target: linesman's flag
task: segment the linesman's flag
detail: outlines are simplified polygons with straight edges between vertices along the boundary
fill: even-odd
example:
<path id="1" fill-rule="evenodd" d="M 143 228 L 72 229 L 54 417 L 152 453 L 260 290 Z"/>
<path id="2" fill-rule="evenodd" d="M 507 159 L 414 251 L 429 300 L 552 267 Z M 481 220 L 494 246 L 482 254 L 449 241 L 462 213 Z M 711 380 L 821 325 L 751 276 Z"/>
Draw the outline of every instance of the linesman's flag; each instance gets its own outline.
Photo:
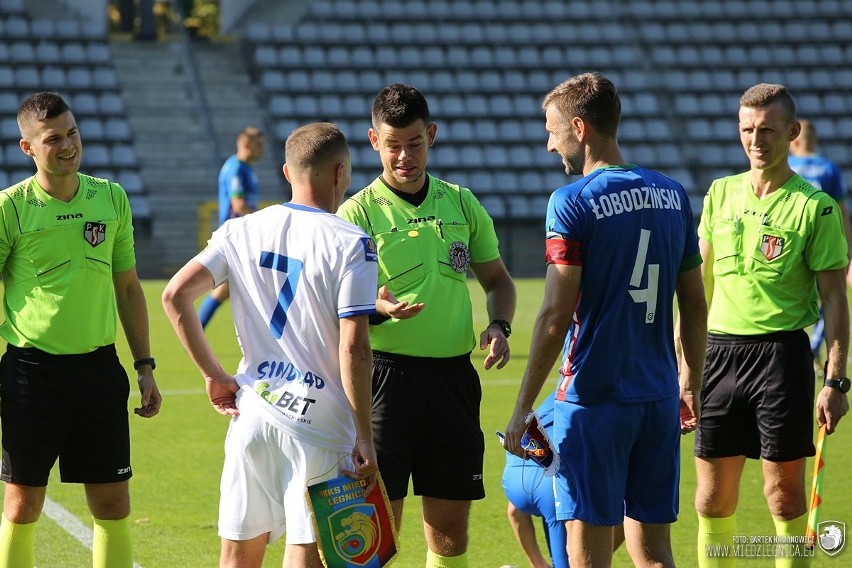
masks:
<path id="1" fill-rule="evenodd" d="M 806 546 L 811 548 L 815 545 L 817 536 L 817 528 L 819 521 L 819 507 L 822 502 L 821 498 L 824 466 L 824 450 L 826 430 L 826 426 L 822 425 L 818 431 L 812 481 L 812 485 L 808 513 L 808 521 L 806 533 Z"/>

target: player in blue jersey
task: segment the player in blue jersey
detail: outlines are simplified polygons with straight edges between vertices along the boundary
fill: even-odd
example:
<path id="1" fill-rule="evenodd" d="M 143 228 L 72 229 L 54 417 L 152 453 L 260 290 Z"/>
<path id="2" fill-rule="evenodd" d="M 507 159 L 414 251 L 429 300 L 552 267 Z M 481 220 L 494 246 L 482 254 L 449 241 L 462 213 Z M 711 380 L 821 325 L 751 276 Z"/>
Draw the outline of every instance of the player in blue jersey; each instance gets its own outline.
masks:
<path id="1" fill-rule="evenodd" d="M 554 413 L 554 440 L 562 463 L 556 482 L 558 518 L 567 521 L 569 559 L 572 567 L 611 565 L 614 527 L 624 522 L 628 552 L 636 565 L 673 566 L 669 525 L 677 519 L 680 453 L 680 434 L 695 429 L 706 338 L 706 305 L 699 267 L 701 261 L 693 217 L 685 190 L 676 180 L 624 161 L 615 138 L 621 114 L 621 101 L 612 82 L 597 72 L 575 76 L 555 88 L 543 99 L 549 151 L 560 154 L 567 174 L 582 174 L 583 178 L 553 192 L 548 206 L 546 252 L 547 269 L 544 300 L 534 327 L 528 363 L 515 408 L 506 430 L 507 450 L 524 457 L 520 444 L 526 418 L 561 350 L 563 355 Z M 673 296 L 678 298 L 684 359 L 678 377 L 673 336 Z"/>
<path id="2" fill-rule="evenodd" d="M 220 171 L 218 179 L 219 209 L 218 219 L 220 226 L 230 219 L 243 216 L 257 210 L 259 199 L 259 186 L 256 174 L 250 164 L 262 158 L 264 151 L 264 136 L 258 128 L 249 126 L 243 129 L 239 134 L 236 142 L 237 152 L 226 159 Z M 204 329 L 216 311 L 229 297 L 229 284 L 225 282 L 213 290 L 202 303 L 198 313 Z"/>
<path id="3" fill-rule="evenodd" d="M 814 186 L 828 194 L 836 200 L 842 217 L 847 244 L 847 256 L 852 259 L 852 224 L 845 204 L 846 192 L 842 174 L 838 166 L 827 158 L 817 153 L 818 142 L 816 128 L 809 120 L 800 120 L 801 130 L 798 136 L 790 144 L 790 153 L 788 160 L 790 167 Z M 825 338 L 824 319 L 820 309 L 820 319 L 814 327 L 811 337 L 811 346 L 815 359 L 814 363 L 818 373 L 823 374 L 822 366 L 819 362 L 820 350 Z M 852 269 L 848 269 L 847 274 L 847 284 L 852 285 Z"/>

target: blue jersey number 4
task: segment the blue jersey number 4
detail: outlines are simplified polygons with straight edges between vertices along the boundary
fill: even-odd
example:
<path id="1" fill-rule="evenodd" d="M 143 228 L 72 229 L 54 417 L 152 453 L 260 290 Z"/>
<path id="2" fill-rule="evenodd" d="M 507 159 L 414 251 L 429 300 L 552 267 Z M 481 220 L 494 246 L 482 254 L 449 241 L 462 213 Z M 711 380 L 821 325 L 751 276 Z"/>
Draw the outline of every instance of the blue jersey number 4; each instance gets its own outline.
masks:
<path id="1" fill-rule="evenodd" d="M 287 312 L 294 298 L 303 266 L 303 262 L 296 259 L 268 251 L 263 251 L 258 262 L 261 267 L 275 270 L 286 273 L 287 277 L 278 295 L 277 304 L 273 312 L 269 326 L 274 338 L 280 339 L 287 322 Z"/>

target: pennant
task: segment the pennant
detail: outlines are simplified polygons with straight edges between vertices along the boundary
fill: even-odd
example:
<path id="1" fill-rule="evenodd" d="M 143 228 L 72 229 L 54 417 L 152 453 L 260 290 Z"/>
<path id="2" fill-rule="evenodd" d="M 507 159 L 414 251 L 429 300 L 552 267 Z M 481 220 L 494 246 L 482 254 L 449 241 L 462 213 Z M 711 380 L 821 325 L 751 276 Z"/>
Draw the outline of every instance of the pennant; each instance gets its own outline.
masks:
<path id="1" fill-rule="evenodd" d="M 366 496 L 363 492 L 366 482 L 342 476 L 306 487 L 306 496 L 311 512 L 320 556 L 325 568 L 380 568 L 389 564 L 397 557 L 399 546 L 392 511 L 381 477 L 377 475 L 377 483 Z"/>

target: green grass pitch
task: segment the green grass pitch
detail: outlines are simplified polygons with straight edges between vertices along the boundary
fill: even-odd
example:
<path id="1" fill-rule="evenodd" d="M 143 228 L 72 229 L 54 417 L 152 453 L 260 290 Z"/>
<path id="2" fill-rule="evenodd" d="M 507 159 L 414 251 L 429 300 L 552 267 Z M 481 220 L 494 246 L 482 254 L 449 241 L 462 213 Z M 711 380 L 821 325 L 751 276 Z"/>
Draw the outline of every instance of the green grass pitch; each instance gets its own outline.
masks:
<path id="1" fill-rule="evenodd" d="M 160 416 L 147 420 L 131 415 L 134 477 L 131 481 L 134 558 L 144 568 L 209 567 L 218 565 L 219 538 L 216 533 L 219 479 L 227 420 L 212 411 L 203 389 L 203 382 L 172 331 L 158 301 L 164 281 L 144 282 L 150 313 L 152 352 L 158 362 L 156 377 L 165 397 Z M 514 354 L 511 363 L 501 370 L 484 371 L 480 352 L 473 355 L 483 383 L 482 429 L 486 437 L 485 476 L 487 497 L 472 506 L 470 556 L 473 568 L 496 568 L 506 563 L 520 567 L 527 565 L 505 518 L 506 501 L 500 485 L 504 455 L 493 432 L 504 429 L 512 409 L 529 350 L 531 329 L 541 301 L 543 280 L 518 280 L 518 307 L 510 343 Z M 852 454 L 849 450 L 852 439 L 852 418 L 846 418 L 838 433 L 827 439 L 822 518 L 852 523 L 852 494 L 847 489 L 848 473 L 852 468 Z M 691 455 L 693 439 L 691 435 L 682 439 L 681 519 L 671 528 L 676 564 L 686 567 L 696 566 L 696 519 L 692 503 L 695 481 Z M 44 514 L 37 528 L 36 561 L 39 568 L 62 568 L 90 565 L 90 551 Z M 769 535 L 775 532 L 763 499 L 759 463 L 750 461 L 743 476 L 738 515 L 741 535 Z M 404 514 L 400 554 L 393 565 L 403 568 L 424 566 L 425 554 L 418 498 L 409 497 Z M 217 313 L 207 333 L 221 359 L 233 370 L 239 358 L 228 305 Z M 81 486 L 59 484 L 56 470 L 48 490 L 48 497 L 72 513 L 86 526 L 91 523 Z M 471 281 L 477 330 L 486 325 L 483 296 L 475 281 Z M 832 558 L 817 550 L 814 567 L 846 566 L 851 550 Z M 283 539 L 269 546 L 264 567 L 281 567 Z M 117 343 L 124 365 L 132 372 L 131 359 L 122 336 Z M 617 551 L 614 566 L 631 566 L 625 550 Z M 739 561 L 742 566 L 772 566 L 765 560 Z M 132 390 L 130 408 L 139 403 L 137 391 Z M 809 488 L 811 467 L 809 463 L 807 481 Z"/>

